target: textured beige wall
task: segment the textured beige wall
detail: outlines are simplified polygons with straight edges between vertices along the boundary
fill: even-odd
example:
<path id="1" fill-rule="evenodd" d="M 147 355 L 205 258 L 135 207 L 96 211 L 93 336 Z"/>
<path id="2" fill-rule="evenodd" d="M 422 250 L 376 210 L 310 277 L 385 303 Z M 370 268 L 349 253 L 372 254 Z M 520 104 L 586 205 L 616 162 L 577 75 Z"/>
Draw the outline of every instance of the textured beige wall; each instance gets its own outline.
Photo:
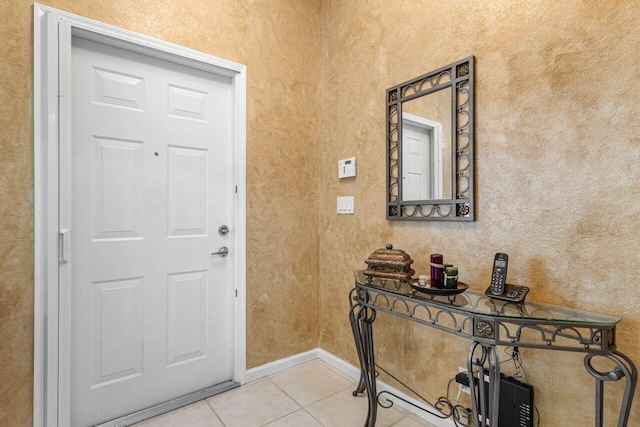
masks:
<path id="1" fill-rule="evenodd" d="M 518 0 L 444 1 L 324 0 L 323 5 L 323 105 L 320 220 L 321 347 L 356 364 L 356 358 L 346 314 L 348 310 L 347 293 L 352 286 L 352 269 L 364 267 L 364 259 L 374 250 L 389 242 L 413 255 L 416 272 L 427 272 L 428 254 L 437 252 L 460 267 L 461 280 L 482 291 L 488 284 L 493 255 L 500 251 L 510 254 L 509 282 L 531 286 L 529 298 L 623 317 L 618 333 L 618 348 L 640 364 L 640 303 L 637 268 L 640 263 L 640 186 L 636 183 L 640 168 L 640 42 L 636 29 L 640 16 L 640 1 L 566 1 Z M 392 222 L 385 221 L 385 89 L 394 85 L 473 54 L 476 58 L 476 139 L 477 219 L 476 223 Z M 376 334 L 377 359 L 434 400 L 445 392 L 447 382 L 465 362 L 468 341 L 380 314 Z M 593 381 L 582 366 L 582 355 L 531 350 L 522 352 L 545 427 L 593 425 Z M 358 177 L 339 181 L 335 173 L 336 160 L 354 155 L 358 160 Z M 336 216 L 335 197 L 355 194 L 355 216 Z M 606 396 L 607 425 L 612 425 L 611 412 L 620 399 L 621 385 L 605 385 L 616 392 Z M 635 400 L 630 425 L 640 425 L 640 399 Z"/>
<path id="2" fill-rule="evenodd" d="M 438 252 L 461 267 L 461 278 L 478 290 L 487 286 L 493 254 L 499 250 L 510 253 L 510 281 L 532 287 L 530 298 L 622 316 L 618 347 L 640 364 L 640 346 L 632 332 L 640 327 L 635 267 L 639 263 L 640 229 L 635 222 L 640 206 L 635 176 L 640 170 L 639 44 L 635 24 L 640 18 L 640 3 L 632 1 L 515 1 L 511 0 L 390 2 L 381 0 L 251 1 L 222 0 L 213 2 L 121 0 L 51 0 L 43 3 L 248 65 L 248 363 L 251 367 L 316 347 L 320 330 L 321 346 L 355 364 L 355 355 L 346 317 L 352 269 L 361 267 L 368 254 L 390 241 L 416 258 L 416 271 L 426 271 L 428 254 Z M 384 89 L 473 53 L 477 58 L 477 222 L 472 224 L 386 222 L 384 214 Z M 0 27 L 0 267 L 0 425 L 22 426 L 30 424 L 32 359 L 32 250 L 31 1 L 11 0 L 0 3 L 4 23 Z M 433 398 L 439 396 L 466 356 L 467 341 L 380 316 L 376 332 L 379 360 Z M 580 354 L 522 351 L 545 426 L 592 425 L 592 380 L 584 371 Z M 358 156 L 358 178 L 338 181 L 334 170 L 337 159 Z M 335 215 L 335 196 L 356 195 L 356 215 Z M 640 424 L 640 399 L 635 400 L 630 426 Z M 617 394 L 606 398 L 609 412 L 619 399 L 620 386 L 614 385 Z M 314 304 L 320 283 L 321 318 Z"/>
<path id="3" fill-rule="evenodd" d="M 247 222 L 248 368 L 317 347 L 318 335 L 318 296 L 318 199 L 320 50 L 320 0 L 300 2 L 293 0 L 254 1 L 220 0 L 216 1 L 74 0 L 46 0 L 41 3 L 247 65 L 247 162 L 248 218 Z M 31 107 L 32 85 L 32 2 L 28 0 L 0 1 L 0 40 L 0 234 L 0 392 L 0 426 L 30 426 L 32 407 L 33 278 L 32 273 L 33 232 L 32 227 L 32 124 Z"/>

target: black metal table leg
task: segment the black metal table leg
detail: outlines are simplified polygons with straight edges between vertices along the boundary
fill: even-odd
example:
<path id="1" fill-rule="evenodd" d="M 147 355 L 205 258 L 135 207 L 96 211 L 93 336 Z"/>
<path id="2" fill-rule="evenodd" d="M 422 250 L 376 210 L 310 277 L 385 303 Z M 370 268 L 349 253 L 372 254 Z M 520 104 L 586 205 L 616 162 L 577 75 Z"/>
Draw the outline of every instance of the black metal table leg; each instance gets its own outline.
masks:
<path id="1" fill-rule="evenodd" d="M 365 308 L 362 315 L 359 318 L 363 333 L 365 354 L 367 375 L 365 383 L 368 400 L 368 414 L 365 426 L 370 427 L 374 427 L 377 415 L 377 396 L 376 375 L 373 340 L 373 335 L 372 324 L 376 316 L 375 310 L 369 308 Z"/>
<path id="2" fill-rule="evenodd" d="M 357 318 L 356 312 L 358 312 L 363 308 L 358 304 L 354 304 L 354 294 L 357 289 L 353 288 L 349 295 L 350 307 L 349 314 L 349 318 L 358 357 L 361 369 L 360 377 L 358 385 L 353 393 L 354 397 L 365 390 L 365 374 L 363 359 L 364 361 L 364 353 L 362 347 L 362 335 Z"/>
<path id="3" fill-rule="evenodd" d="M 489 413 L 491 422 L 491 426 L 498 426 L 500 393 L 500 365 L 497 347 L 492 345 L 488 347 L 488 351 L 490 374 L 489 372 L 490 385 L 491 412 Z"/>
<path id="4" fill-rule="evenodd" d="M 638 374 L 636 367 L 626 355 L 614 350 L 611 354 L 600 355 L 591 353 L 586 355 L 584 361 L 585 368 L 596 380 L 596 402 L 595 427 L 603 427 L 603 403 L 604 385 L 605 381 L 618 381 L 624 377 L 625 379 L 625 388 L 618 418 L 617 427 L 627 427 L 632 403 L 637 382 Z M 615 363 L 613 370 L 606 372 L 601 372 L 592 367 L 591 360 L 597 356 L 603 357 Z"/>
<path id="5" fill-rule="evenodd" d="M 372 324 L 376 316 L 375 310 L 360 305 L 356 303 L 351 306 L 349 316 L 357 352 L 361 368 L 361 375 L 359 383 L 356 389 L 353 393 L 354 396 L 366 390 L 368 402 L 368 412 L 364 427 L 374 427 L 377 415 L 377 397 L 376 376 Z"/>
<path id="6" fill-rule="evenodd" d="M 469 381 L 469 388 L 471 399 L 474 427 L 494 427 L 498 425 L 499 403 L 500 366 L 497 349 L 494 345 L 484 345 L 477 342 L 473 342 L 469 351 L 467 362 L 467 366 Z M 488 361 L 489 367 L 488 373 L 489 379 L 489 390 L 486 389 L 484 378 L 486 370 L 485 365 Z M 473 355 L 479 345 L 481 348 L 481 356 L 478 358 Z M 474 366 L 478 368 L 478 378 L 476 379 L 473 373 Z M 486 396 L 489 392 L 489 407 L 487 407 L 487 401 Z M 475 386 L 477 382 L 478 388 L 478 396 L 476 396 Z"/>

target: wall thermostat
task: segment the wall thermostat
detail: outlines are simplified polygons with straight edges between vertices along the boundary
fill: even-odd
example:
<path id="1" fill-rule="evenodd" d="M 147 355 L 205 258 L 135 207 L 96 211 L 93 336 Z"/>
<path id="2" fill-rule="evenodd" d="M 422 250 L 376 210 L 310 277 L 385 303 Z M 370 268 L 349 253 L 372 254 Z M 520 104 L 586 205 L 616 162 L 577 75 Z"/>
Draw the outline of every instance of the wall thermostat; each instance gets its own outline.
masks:
<path id="1" fill-rule="evenodd" d="M 356 176 L 356 157 L 351 158 L 339 160 L 338 164 L 339 168 L 339 175 L 338 173 L 339 178 L 343 178 L 354 177 Z"/>

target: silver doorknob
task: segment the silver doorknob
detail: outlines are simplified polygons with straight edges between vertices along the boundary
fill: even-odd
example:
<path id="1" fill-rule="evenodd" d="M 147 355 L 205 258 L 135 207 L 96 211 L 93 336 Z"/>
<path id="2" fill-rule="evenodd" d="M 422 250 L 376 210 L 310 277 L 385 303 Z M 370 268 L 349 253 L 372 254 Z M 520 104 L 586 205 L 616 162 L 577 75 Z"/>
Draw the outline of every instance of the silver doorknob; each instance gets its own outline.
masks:
<path id="1" fill-rule="evenodd" d="M 226 235 L 229 231 L 229 227 L 225 225 L 223 225 L 219 227 L 218 231 L 220 235 Z"/>
<path id="2" fill-rule="evenodd" d="M 228 255 L 229 251 L 229 250 L 227 247 L 223 246 L 216 252 L 214 252 L 210 255 L 218 255 L 222 257 Z"/>

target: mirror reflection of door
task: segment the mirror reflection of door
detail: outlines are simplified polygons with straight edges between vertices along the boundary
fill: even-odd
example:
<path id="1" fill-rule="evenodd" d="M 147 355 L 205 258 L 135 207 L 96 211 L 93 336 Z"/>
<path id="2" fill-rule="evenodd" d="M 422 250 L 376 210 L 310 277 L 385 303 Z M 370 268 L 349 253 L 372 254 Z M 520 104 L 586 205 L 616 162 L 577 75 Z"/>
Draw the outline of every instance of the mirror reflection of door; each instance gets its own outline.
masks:
<path id="1" fill-rule="evenodd" d="M 438 199 L 442 199 L 442 124 L 407 113 L 402 114 L 402 177 L 403 181 L 402 200 L 406 201 Z"/>

